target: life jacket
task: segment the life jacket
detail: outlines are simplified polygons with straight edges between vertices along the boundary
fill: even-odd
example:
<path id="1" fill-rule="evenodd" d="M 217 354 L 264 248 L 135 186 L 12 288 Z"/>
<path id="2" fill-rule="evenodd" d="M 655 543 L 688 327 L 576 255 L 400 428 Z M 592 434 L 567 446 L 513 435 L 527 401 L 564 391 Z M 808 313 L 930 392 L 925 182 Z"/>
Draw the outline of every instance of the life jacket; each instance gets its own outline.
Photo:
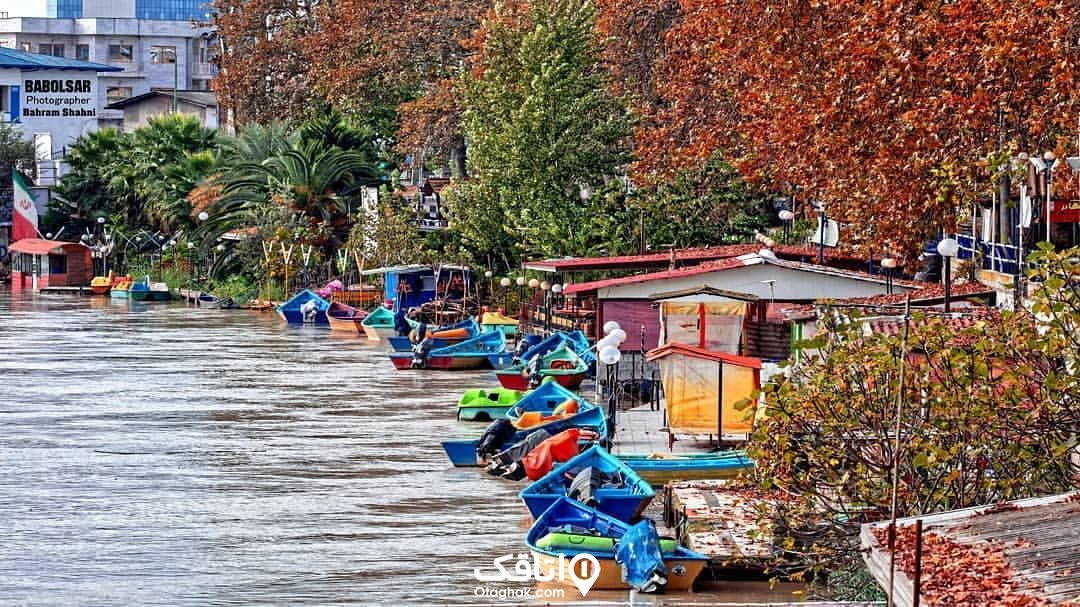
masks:
<path id="1" fill-rule="evenodd" d="M 544 441 L 522 458 L 521 462 L 525 469 L 526 475 L 530 480 L 537 480 L 549 472 L 555 462 L 564 462 L 579 454 L 578 442 L 582 435 L 582 430 L 578 428 L 570 428 Z"/>

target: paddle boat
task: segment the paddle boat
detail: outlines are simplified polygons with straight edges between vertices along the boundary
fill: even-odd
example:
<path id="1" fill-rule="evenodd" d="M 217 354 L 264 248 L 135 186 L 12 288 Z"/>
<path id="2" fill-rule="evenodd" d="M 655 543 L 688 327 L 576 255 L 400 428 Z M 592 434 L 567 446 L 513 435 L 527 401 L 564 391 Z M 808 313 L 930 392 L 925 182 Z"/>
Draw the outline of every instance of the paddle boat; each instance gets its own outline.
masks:
<path id="1" fill-rule="evenodd" d="M 504 315 L 501 311 L 491 312 L 484 312 L 481 316 L 480 325 L 484 331 L 499 331 L 509 337 L 517 334 L 520 321 Z"/>
<path id="2" fill-rule="evenodd" d="M 595 503 L 588 504 L 603 513 L 624 521 L 630 521 L 639 516 L 655 495 L 653 488 L 628 466 L 599 445 L 595 445 L 575 457 L 555 467 L 546 475 L 523 490 L 519 495 L 533 516 L 538 517 L 561 497 L 569 495 L 576 476 L 584 470 L 592 468 L 594 474 L 606 480 L 592 492 Z"/>
<path id="3" fill-rule="evenodd" d="M 480 326 L 473 319 L 469 318 L 454 324 L 427 330 L 426 338 L 433 340 L 429 347 L 434 349 L 452 345 L 481 334 Z M 402 336 L 391 336 L 386 338 L 393 352 L 411 352 L 416 343 L 421 340 L 417 334 L 422 326 L 418 324 L 408 337 Z"/>
<path id="4" fill-rule="evenodd" d="M 422 368 L 440 370 L 453 370 L 476 369 L 487 365 L 489 353 L 504 351 L 506 347 L 505 336 L 499 332 L 490 332 L 481 334 L 456 344 L 430 350 L 426 352 L 390 352 L 389 357 L 398 370 Z"/>
<path id="5" fill-rule="evenodd" d="M 317 295 L 314 291 L 305 288 L 277 307 L 276 311 L 283 320 L 290 324 L 300 324 L 311 323 L 325 325 L 329 324 L 326 313 L 330 306 L 330 302 Z"/>
<path id="6" fill-rule="evenodd" d="M 332 331 L 338 331 L 344 333 L 350 333 L 356 335 L 363 333 L 361 322 L 367 315 L 366 311 L 361 310 L 337 301 L 330 303 L 326 314 L 329 325 Z"/>
<path id="7" fill-rule="evenodd" d="M 646 519 L 633 526 L 566 497 L 560 497 L 537 518 L 527 534 L 526 543 L 546 580 L 554 576 L 553 583 L 573 584 L 568 563 L 582 553 L 594 557 L 599 565 L 599 572 L 579 570 L 579 579 L 595 578 L 591 589 L 623 590 L 635 587 L 640 591 L 688 591 L 707 564 L 707 557 L 682 546 L 674 539 L 658 537 L 652 521 Z M 589 560 L 578 559 L 578 566 L 593 567 Z M 622 562 L 616 559 L 618 550 Z M 561 569 L 566 575 L 560 576 Z"/>
<path id="8" fill-rule="evenodd" d="M 109 292 L 111 299 L 129 299 L 129 290 L 132 285 L 132 279 L 129 275 L 125 275 L 118 281 L 113 284 Z"/>
<path id="9" fill-rule="evenodd" d="M 587 376 L 589 368 L 588 364 L 570 348 L 570 342 L 565 342 L 554 350 L 538 358 L 494 372 L 501 386 L 510 389 L 525 390 L 530 388 L 530 380 L 538 382 L 550 376 L 562 386 L 572 389 L 578 388 Z"/>
<path id="10" fill-rule="evenodd" d="M 642 478 L 655 486 L 661 486 L 673 480 L 707 480 L 736 478 L 743 472 L 753 469 L 755 463 L 741 449 L 721 452 L 702 454 L 681 454 L 659 453 L 644 455 L 617 455 L 618 459 L 630 467 Z"/>
<path id="11" fill-rule="evenodd" d="M 457 419 L 464 421 L 475 421 L 488 422 L 505 417 L 508 410 L 525 396 L 524 392 L 502 388 L 477 388 L 464 391 L 458 403 Z"/>
<path id="12" fill-rule="evenodd" d="M 196 299 L 196 303 L 197 307 L 208 309 L 220 309 L 222 305 L 222 301 L 212 294 L 204 292 L 200 292 Z"/>
<path id="13" fill-rule="evenodd" d="M 494 447 L 493 452 L 497 453 L 508 449 L 535 431 L 543 430 L 552 436 L 570 428 L 579 428 L 594 431 L 597 435 L 597 441 L 607 441 L 610 437 L 606 414 L 604 410 L 568 391 L 555 383 L 545 384 L 522 399 L 516 406 L 526 405 L 529 411 L 537 411 L 549 406 L 552 411 L 562 403 L 573 400 L 578 403 L 578 413 L 550 420 L 545 423 L 522 429 L 517 429 L 500 444 Z M 477 449 L 480 445 L 480 438 L 473 439 L 451 440 L 440 443 L 454 467 L 469 467 L 482 465 L 484 458 L 478 456 Z"/>
<path id="14" fill-rule="evenodd" d="M 367 314 L 361 324 L 367 338 L 372 341 L 379 341 L 386 338 L 397 336 L 394 319 L 394 312 L 383 306 L 379 306 Z M 406 318 L 406 321 L 413 330 L 419 327 L 420 323 L 414 320 Z"/>
<path id="15" fill-rule="evenodd" d="M 114 284 L 114 282 L 119 280 L 119 277 L 111 276 L 97 276 L 92 279 L 90 285 L 92 295 L 107 295 Z"/>
<path id="16" fill-rule="evenodd" d="M 155 283 L 150 283 L 150 278 L 148 275 L 142 280 L 132 283 L 129 289 L 129 298 L 136 301 L 167 301 L 171 300 L 171 294 L 166 283 L 159 282 Z"/>

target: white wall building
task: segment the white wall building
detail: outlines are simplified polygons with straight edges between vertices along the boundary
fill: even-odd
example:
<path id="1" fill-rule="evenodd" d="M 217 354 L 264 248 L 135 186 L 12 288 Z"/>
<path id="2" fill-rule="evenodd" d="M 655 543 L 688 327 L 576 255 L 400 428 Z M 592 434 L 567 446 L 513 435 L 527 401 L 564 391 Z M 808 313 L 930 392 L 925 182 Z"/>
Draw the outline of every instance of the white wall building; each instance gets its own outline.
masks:
<path id="1" fill-rule="evenodd" d="M 99 125 L 121 127 L 122 111 L 105 108 L 109 104 L 154 90 L 209 90 L 209 82 L 217 72 L 212 62 L 218 48 L 211 29 L 197 24 L 208 22 L 210 17 L 205 0 L 0 0 L 0 47 L 114 66 L 121 70 L 103 76 L 96 90 Z"/>

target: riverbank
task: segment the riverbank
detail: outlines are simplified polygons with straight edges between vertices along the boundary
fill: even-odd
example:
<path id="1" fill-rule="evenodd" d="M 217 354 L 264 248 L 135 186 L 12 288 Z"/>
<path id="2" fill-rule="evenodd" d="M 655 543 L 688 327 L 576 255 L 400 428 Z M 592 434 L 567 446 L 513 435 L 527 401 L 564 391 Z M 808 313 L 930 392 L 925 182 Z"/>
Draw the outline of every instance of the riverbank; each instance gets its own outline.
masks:
<path id="1" fill-rule="evenodd" d="M 13 296 L 0 286 L 2 373 L 9 378 L 0 423 L 0 516 L 14 523 L 0 554 L 0 594 L 19 604 L 75 603 L 166 605 L 237 604 L 476 604 L 474 571 L 501 555 L 522 550 L 527 513 L 516 496 L 521 485 L 449 466 L 437 439 L 476 432 L 476 425 L 454 420 L 454 404 L 463 388 L 494 383 L 490 373 L 392 373 L 381 348 L 362 339 L 339 337 L 324 329 L 283 327 L 274 315 L 241 311 L 217 312 L 170 304 L 143 304 L 63 296 Z M 752 582 L 710 587 L 698 593 L 650 598 L 646 604 L 763 602 L 791 600 L 790 590 Z M 626 603 L 628 592 L 594 593 L 589 601 Z"/>

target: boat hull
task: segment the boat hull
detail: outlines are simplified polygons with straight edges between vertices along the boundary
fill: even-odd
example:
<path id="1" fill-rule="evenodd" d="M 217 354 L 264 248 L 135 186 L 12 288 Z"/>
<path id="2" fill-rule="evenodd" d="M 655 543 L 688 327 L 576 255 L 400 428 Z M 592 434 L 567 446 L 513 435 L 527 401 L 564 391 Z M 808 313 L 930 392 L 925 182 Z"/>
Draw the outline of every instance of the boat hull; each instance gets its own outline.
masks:
<path id="1" fill-rule="evenodd" d="M 282 309 L 278 308 L 278 314 L 283 320 L 289 324 L 294 324 L 299 325 L 306 324 L 329 325 L 325 311 L 320 310 L 316 312 L 313 322 L 306 323 L 302 311 L 295 309 Z"/>
<path id="2" fill-rule="evenodd" d="M 430 356 L 427 361 L 425 368 L 439 370 L 465 370 L 482 368 L 488 366 L 487 355 L 457 355 L 455 356 Z"/>
<path id="3" fill-rule="evenodd" d="M 338 318 L 328 315 L 327 320 L 331 330 L 333 331 L 358 335 L 362 333 L 361 320 L 350 318 Z"/>
<path id="4" fill-rule="evenodd" d="M 397 334 L 393 327 L 387 327 L 367 325 L 362 325 L 364 333 L 369 340 L 374 341 L 381 341 Z"/>
<path id="5" fill-rule="evenodd" d="M 571 459 L 556 466 L 550 472 L 521 491 L 519 495 L 534 518 L 538 518 L 559 499 L 567 495 L 568 489 L 567 479 L 585 468 L 591 468 L 610 477 L 619 476 L 623 481 L 621 486 L 602 485 L 594 490 L 595 508 L 600 512 L 625 522 L 635 520 L 655 496 L 655 492 L 649 484 L 625 464 L 600 447 L 595 446 Z"/>
<path id="6" fill-rule="evenodd" d="M 704 569 L 707 561 L 696 559 L 684 559 L 674 557 L 664 559 L 664 563 L 667 568 L 667 580 L 666 591 L 687 591 L 691 589 L 695 580 Z M 625 590 L 631 587 L 622 580 L 621 566 L 612 558 L 595 555 L 600 567 L 599 575 L 591 588 L 595 590 Z M 564 582 L 559 582 L 559 558 L 534 549 L 531 549 L 532 556 L 545 577 L 554 576 L 553 581 L 546 583 L 574 587 L 572 579 L 567 575 Z M 591 567 L 588 561 L 580 562 L 579 567 Z M 580 571 L 586 577 L 593 572 Z M 567 557 L 564 562 L 568 565 L 571 558 Z"/>
<path id="7" fill-rule="evenodd" d="M 110 290 L 110 285 L 103 285 L 91 286 L 91 293 L 94 295 L 105 295 L 109 294 Z"/>
<path id="8" fill-rule="evenodd" d="M 495 354 L 489 354 L 488 357 L 489 363 L 493 369 L 500 370 L 507 369 L 514 365 L 515 357 L 514 352 L 503 352 Z"/>
<path id="9" fill-rule="evenodd" d="M 620 455 L 619 459 L 628 465 L 642 478 L 654 486 L 660 486 L 672 481 L 681 480 L 720 480 L 737 478 L 743 473 L 753 469 L 755 462 L 743 454 L 728 454 L 716 456 L 702 456 L 671 458 L 651 458 L 644 456 Z"/>
<path id="10" fill-rule="evenodd" d="M 500 419 L 505 418 L 507 412 L 513 405 L 486 405 L 484 406 L 464 406 L 458 408 L 457 418 L 462 421 L 488 422 Z"/>
<path id="11" fill-rule="evenodd" d="M 528 382 L 528 377 L 516 371 L 504 370 L 506 371 L 496 371 L 496 376 L 501 386 L 508 389 L 517 390 L 525 390 L 529 389 Z M 571 374 L 554 374 L 541 372 L 541 378 L 552 377 L 558 384 L 569 389 L 578 389 L 586 377 L 587 373 L 583 371 Z"/>
<path id="12" fill-rule="evenodd" d="M 109 294 L 112 299 L 129 299 L 129 291 L 127 290 L 112 289 Z"/>

